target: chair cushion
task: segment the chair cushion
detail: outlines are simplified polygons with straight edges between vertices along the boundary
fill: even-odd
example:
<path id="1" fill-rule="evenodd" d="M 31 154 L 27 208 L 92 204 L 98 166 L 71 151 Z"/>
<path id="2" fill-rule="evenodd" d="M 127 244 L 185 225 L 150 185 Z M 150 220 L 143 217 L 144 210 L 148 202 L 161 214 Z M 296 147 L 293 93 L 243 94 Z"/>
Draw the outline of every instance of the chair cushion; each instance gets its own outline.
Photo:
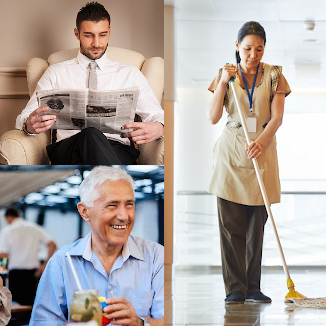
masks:
<path id="1" fill-rule="evenodd" d="M 44 132 L 35 136 L 35 137 L 30 136 L 26 136 L 21 130 L 12 130 L 7 132 L 0 137 L 0 164 L 17 165 L 48 165 L 49 161 L 46 150 L 46 146 L 50 143 L 50 132 Z"/>

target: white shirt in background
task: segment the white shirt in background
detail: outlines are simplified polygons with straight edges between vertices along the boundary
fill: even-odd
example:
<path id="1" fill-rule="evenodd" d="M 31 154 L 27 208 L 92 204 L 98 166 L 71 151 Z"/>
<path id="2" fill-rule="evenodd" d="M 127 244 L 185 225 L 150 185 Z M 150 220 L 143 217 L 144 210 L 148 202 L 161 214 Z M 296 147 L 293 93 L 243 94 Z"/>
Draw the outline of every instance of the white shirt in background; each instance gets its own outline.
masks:
<path id="1" fill-rule="evenodd" d="M 0 233 L 0 253 L 8 253 L 8 270 L 17 269 L 34 269 L 40 266 L 39 258 L 38 257 L 41 243 L 47 244 L 53 239 L 48 235 L 47 235 L 42 227 L 19 217 L 13 220 L 12 224 L 5 226 Z"/>
<path id="2" fill-rule="evenodd" d="M 96 67 L 97 79 L 97 90 L 111 90 L 122 89 L 137 86 L 140 91 L 136 108 L 136 112 L 141 118 L 143 122 L 159 122 L 164 124 L 164 112 L 148 83 L 146 77 L 135 67 L 111 60 L 107 58 L 106 52 L 100 59 L 95 60 L 99 66 Z M 16 120 L 16 128 L 21 130 L 24 121 L 38 106 L 36 92 L 41 90 L 64 89 L 86 89 L 88 86 L 89 68 L 90 59 L 84 55 L 79 51 L 76 58 L 49 66 L 40 79 L 32 96 L 25 108 Z M 70 137 L 80 131 L 76 130 L 63 130 L 57 129 L 57 141 Z M 122 138 L 117 134 L 109 134 L 105 133 L 105 136 L 110 139 L 116 140 L 128 145 L 131 143 L 128 138 Z"/>

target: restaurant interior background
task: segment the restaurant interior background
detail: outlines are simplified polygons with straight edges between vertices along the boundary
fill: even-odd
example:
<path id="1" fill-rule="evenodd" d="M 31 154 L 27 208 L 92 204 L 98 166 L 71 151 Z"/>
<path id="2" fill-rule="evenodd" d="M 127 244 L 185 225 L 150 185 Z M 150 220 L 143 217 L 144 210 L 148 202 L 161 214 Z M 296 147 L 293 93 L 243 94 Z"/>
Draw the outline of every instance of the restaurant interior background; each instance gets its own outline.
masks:
<path id="1" fill-rule="evenodd" d="M 89 173 L 93 166 L 9 166 L 0 168 L 1 193 L 0 198 L 0 231 L 6 224 L 4 214 L 8 206 L 14 205 L 20 208 L 25 219 L 41 225 L 45 230 L 56 242 L 58 249 L 72 243 L 90 232 L 89 224 L 80 217 L 76 206 L 79 201 L 79 186 L 82 181 Z M 136 206 L 136 217 L 132 234 L 164 244 L 163 227 L 164 205 L 164 166 L 122 166 L 134 179 Z M 40 259 L 45 258 L 47 254 L 44 250 L 40 254 Z M 70 232 L 62 232 L 63 227 Z"/>

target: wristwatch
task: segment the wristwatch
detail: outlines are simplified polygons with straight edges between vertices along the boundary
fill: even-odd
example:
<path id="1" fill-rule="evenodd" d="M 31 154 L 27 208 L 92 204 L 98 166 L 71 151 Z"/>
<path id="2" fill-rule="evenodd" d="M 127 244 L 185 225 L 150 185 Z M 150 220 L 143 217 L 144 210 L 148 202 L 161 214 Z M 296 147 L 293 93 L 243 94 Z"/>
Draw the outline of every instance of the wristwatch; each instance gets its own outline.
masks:
<path id="1" fill-rule="evenodd" d="M 139 317 L 142 321 L 143 319 L 143 322 L 144 326 L 150 326 L 150 323 L 144 318 L 143 317 Z"/>
<path id="2" fill-rule="evenodd" d="M 23 123 L 22 130 L 23 131 L 25 135 L 30 136 L 36 136 L 36 134 L 32 133 L 30 133 L 27 129 L 27 122 L 28 118 L 26 118 Z"/>

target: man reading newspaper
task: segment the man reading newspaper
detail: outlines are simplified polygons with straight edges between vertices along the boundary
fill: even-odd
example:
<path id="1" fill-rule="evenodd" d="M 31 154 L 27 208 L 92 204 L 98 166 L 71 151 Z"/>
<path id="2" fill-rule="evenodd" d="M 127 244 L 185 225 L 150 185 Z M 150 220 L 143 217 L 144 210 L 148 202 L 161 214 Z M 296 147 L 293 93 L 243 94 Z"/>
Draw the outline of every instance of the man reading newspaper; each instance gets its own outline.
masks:
<path id="1" fill-rule="evenodd" d="M 131 129 L 121 129 L 124 125 L 134 121 L 139 91 L 138 86 L 121 90 L 106 91 L 89 89 L 80 90 L 72 89 L 52 90 L 40 91 L 36 93 L 39 105 L 39 107 L 49 107 L 49 110 L 39 113 L 39 116 L 44 115 L 50 115 L 55 116 L 55 122 L 52 124 L 51 129 L 69 129 L 80 130 L 89 127 L 94 127 L 105 133 L 118 134 L 122 134 L 133 130 Z"/>
<path id="2" fill-rule="evenodd" d="M 149 85 L 147 80 L 137 68 L 107 59 L 106 51 L 111 31 L 110 22 L 110 16 L 102 4 L 91 2 L 82 7 L 77 15 L 75 33 L 76 38 L 80 41 L 80 49 L 77 58 L 49 66 L 38 83 L 35 91 L 26 107 L 16 119 L 16 128 L 22 130 L 28 135 L 32 136 L 50 129 L 56 120 L 56 115 L 42 115 L 49 107 L 38 107 L 38 103 L 36 93 L 44 90 L 65 89 L 85 89 L 108 90 L 125 89 L 131 87 L 138 87 L 139 93 L 136 112 L 141 118 L 143 122 L 131 122 L 124 125 L 122 129 L 132 128 L 133 130 L 121 134 L 103 133 L 96 128 L 91 127 L 80 130 L 57 130 L 57 142 L 47 146 L 47 152 L 52 164 L 134 164 L 140 152 L 130 145 L 129 137 L 134 143 L 139 144 L 151 142 L 163 136 L 164 132 L 164 114 L 161 107 Z M 76 125 L 81 124 L 79 120 L 73 120 Z"/>

